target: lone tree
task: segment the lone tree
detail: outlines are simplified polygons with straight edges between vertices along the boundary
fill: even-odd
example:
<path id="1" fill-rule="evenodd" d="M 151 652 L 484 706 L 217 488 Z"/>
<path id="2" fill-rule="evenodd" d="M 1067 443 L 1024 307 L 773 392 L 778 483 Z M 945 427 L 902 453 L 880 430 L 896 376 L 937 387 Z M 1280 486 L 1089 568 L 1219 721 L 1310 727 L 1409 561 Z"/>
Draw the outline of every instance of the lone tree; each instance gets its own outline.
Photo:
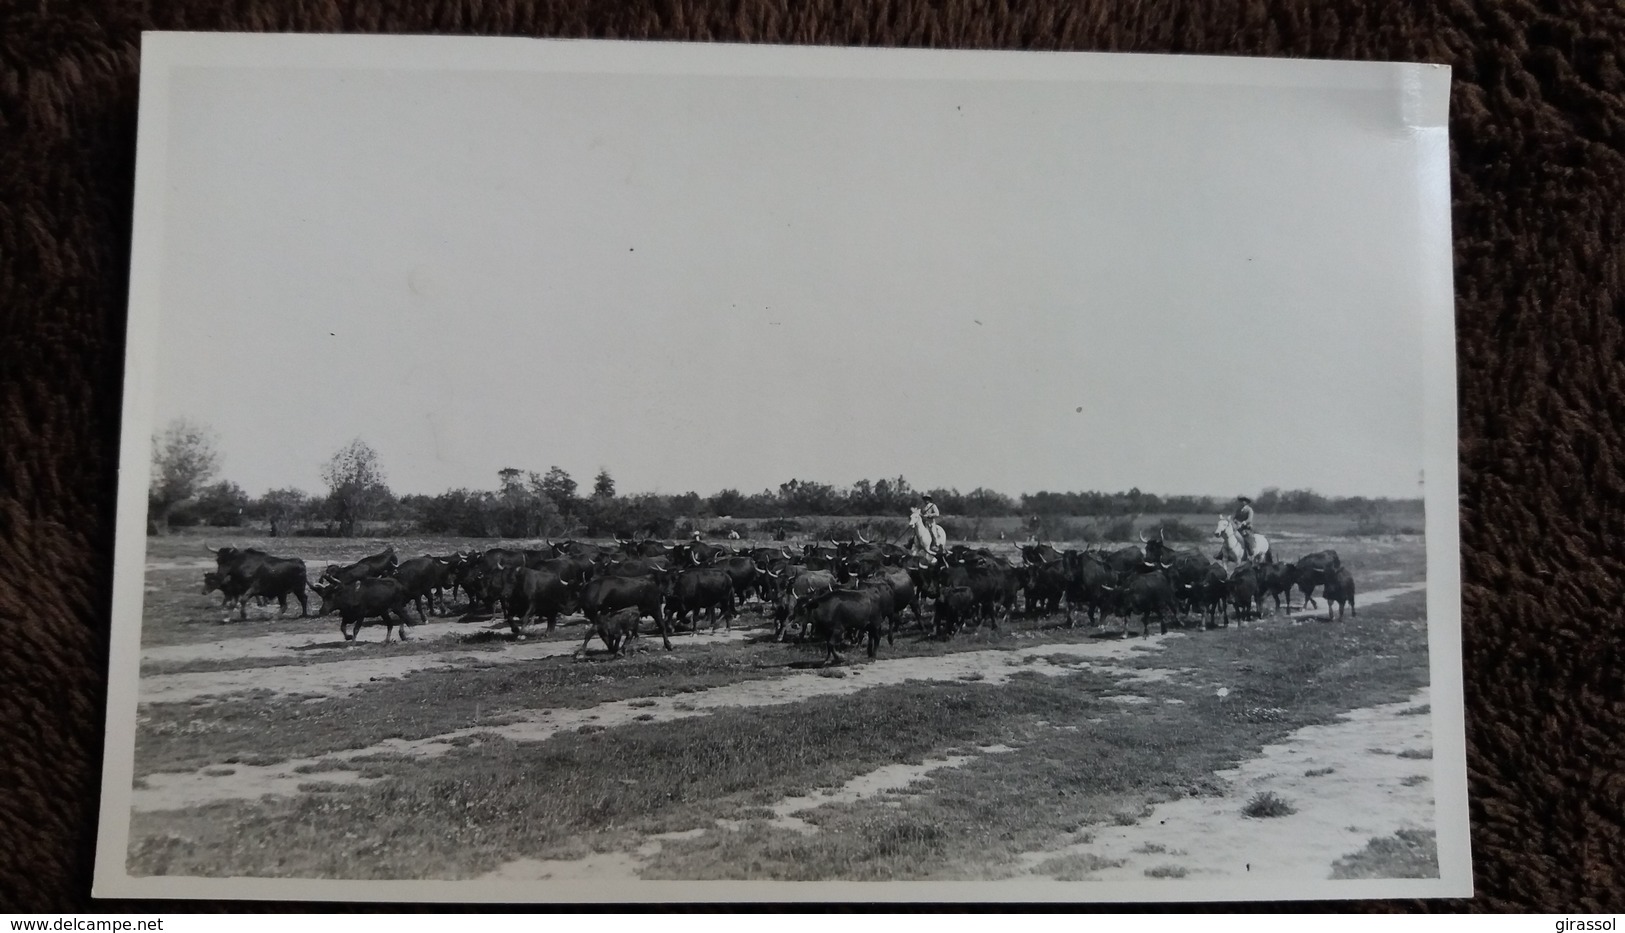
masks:
<path id="1" fill-rule="evenodd" d="M 284 488 L 268 491 L 256 502 L 256 510 L 269 522 L 270 536 L 277 537 L 288 532 L 291 526 L 304 518 L 310 507 L 310 498 L 301 490 L 294 488 Z"/>
<path id="2" fill-rule="evenodd" d="M 339 535 L 346 537 L 354 536 L 357 524 L 377 514 L 392 498 L 377 452 L 358 437 L 335 453 L 321 471 L 329 490 L 328 503 L 339 523 Z"/>
<path id="3" fill-rule="evenodd" d="M 153 436 L 152 470 L 149 488 L 149 533 L 168 534 L 170 516 L 175 507 L 196 497 L 219 470 L 219 456 L 215 448 L 215 435 L 206 427 L 181 418 L 171 421 L 162 434 Z"/>
<path id="4" fill-rule="evenodd" d="M 537 537 L 552 533 L 561 526 L 558 511 L 546 494 L 541 491 L 542 478 L 532 471 L 527 473 L 515 468 L 505 468 L 498 471 L 500 488 L 493 503 L 500 533 L 504 537 L 518 538 Z"/>
<path id="5" fill-rule="evenodd" d="M 595 477 L 592 496 L 600 499 L 615 497 L 615 483 L 607 467 L 603 467 Z"/>
<path id="6" fill-rule="evenodd" d="M 578 513 L 578 503 L 576 498 L 577 484 L 567 471 L 554 464 L 538 483 L 538 490 L 551 501 L 566 523 L 574 523 Z"/>

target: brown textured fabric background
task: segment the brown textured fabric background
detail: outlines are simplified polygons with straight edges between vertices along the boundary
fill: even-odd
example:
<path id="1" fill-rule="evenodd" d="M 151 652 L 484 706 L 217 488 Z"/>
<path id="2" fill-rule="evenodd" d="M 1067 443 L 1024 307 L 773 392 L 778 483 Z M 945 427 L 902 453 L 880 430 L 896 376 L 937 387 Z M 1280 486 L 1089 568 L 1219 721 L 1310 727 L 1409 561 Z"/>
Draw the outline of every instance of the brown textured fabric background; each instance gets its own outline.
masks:
<path id="1" fill-rule="evenodd" d="M 1434 61 L 1455 67 L 1451 117 L 1460 403 L 1467 724 L 1477 897 L 1472 901 L 1347 904 L 1365 910 L 1619 910 L 1625 907 L 1625 703 L 1621 669 L 1625 520 L 1625 348 L 1621 342 L 1625 198 L 1625 8 L 1618 4 L 1395 0 L 1140 2 L 1039 0 L 293 0 L 0 0 L 0 645 L 0 911 L 137 908 L 89 898 L 99 788 L 140 34 L 145 29 L 422 32 L 837 44 L 1132 51 Z M 1312 443 L 1331 423 L 1296 430 L 1292 443 Z"/>

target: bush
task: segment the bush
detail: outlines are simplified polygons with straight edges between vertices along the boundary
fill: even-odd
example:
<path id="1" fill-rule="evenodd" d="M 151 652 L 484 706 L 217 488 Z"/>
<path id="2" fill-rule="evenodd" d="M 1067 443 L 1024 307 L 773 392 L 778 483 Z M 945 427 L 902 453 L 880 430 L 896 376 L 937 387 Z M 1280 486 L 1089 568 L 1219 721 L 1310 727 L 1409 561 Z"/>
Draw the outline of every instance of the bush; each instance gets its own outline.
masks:
<path id="1" fill-rule="evenodd" d="M 878 541 L 887 540 L 895 540 L 905 535 L 909 530 L 906 520 L 880 519 L 868 522 L 865 531 L 865 536 L 872 540 Z"/>
<path id="2" fill-rule="evenodd" d="M 1171 542 L 1200 542 L 1206 540 L 1210 533 L 1201 528 L 1187 524 L 1176 518 L 1172 518 L 1160 524 L 1164 539 Z"/>
<path id="3" fill-rule="evenodd" d="M 1181 866 L 1173 865 L 1162 865 L 1144 870 L 1145 877 L 1161 879 L 1163 878 L 1178 879 L 1186 877 L 1188 873 L 1187 869 Z"/>
<path id="4" fill-rule="evenodd" d="M 1133 516 L 1123 516 L 1107 525 L 1100 531 L 1100 539 L 1108 541 L 1137 541 L 1137 532 Z"/>
<path id="5" fill-rule="evenodd" d="M 1263 792 L 1252 797 L 1242 811 L 1244 816 L 1255 818 L 1273 818 L 1287 816 L 1297 812 L 1295 807 L 1284 799 L 1279 797 L 1272 792 Z"/>
<path id="6" fill-rule="evenodd" d="M 1101 531 L 1093 520 L 1082 521 L 1058 518 L 1046 518 L 1040 521 L 1046 539 L 1051 541 L 1097 543 L 1101 538 Z"/>

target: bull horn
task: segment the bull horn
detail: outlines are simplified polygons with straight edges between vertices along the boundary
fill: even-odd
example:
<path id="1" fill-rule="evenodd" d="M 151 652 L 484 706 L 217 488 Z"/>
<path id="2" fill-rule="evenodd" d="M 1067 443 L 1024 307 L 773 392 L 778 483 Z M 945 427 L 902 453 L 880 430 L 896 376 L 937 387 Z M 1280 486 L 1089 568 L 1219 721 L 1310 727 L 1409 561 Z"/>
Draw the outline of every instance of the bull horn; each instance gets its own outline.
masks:
<path id="1" fill-rule="evenodd" d="M 205 541 L 203 545 L 210 553 L 217 554 L 219 549 L 210 548 Z"/>
<path id="2" fill-rule="evenodd" d="M 863 543 L 867 544 L 871 544 L 872 542 L 864 537 L 860 530 L 857 534 L 858 539 Z"/>
<path id="3" fill-rule="evenodd" d="M 1143 533 L 1143 529 L 1137 532 L 1139 538 L 1142 543 L 1148 543 Z"/>
<path id="4" fill-rule="evenodd" d="M 1165 531 L 1164 527 L 1159 525 L 1159 542 L 1165 541 Z"/>

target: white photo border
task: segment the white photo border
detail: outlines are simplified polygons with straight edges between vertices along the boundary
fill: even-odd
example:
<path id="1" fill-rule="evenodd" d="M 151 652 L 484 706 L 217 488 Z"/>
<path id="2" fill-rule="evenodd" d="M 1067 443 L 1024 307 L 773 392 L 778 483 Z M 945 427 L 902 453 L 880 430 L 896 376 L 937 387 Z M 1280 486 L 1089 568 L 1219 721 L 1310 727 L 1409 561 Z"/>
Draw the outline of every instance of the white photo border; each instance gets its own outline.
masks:
<path id="1" fill-rule="evenodd" d="M 147 32 L 143 35 L 134 214 L 112 614 L 106 739 L 94 897 L 461 903 L 1062 902 L 1094 903 L 1472 897 L 1462 675 L 1457 452 L 1457 397 L 1447 115 L 1451 71 L 1444 65 L 1126 54 L 890 49 L 470 37 L 287 35 Z M 461 881 L 139 877 L 127 873 L 146 555 L 146 504 L 161 328 L 171 77 L 175 70 L 200 67 L 519 71 L 592 73 L 893 78 L 927 80 L 1050 80 L 1393 90 L 1418 153 L 1417 188 L 1424 211 L 1417 235 L 1428 275 L 1423 284 L 1426 576 L 1439 878 L 1394 880 L 1065 882 L 1034 880 L 987 882 L 889 882 Z"/>

